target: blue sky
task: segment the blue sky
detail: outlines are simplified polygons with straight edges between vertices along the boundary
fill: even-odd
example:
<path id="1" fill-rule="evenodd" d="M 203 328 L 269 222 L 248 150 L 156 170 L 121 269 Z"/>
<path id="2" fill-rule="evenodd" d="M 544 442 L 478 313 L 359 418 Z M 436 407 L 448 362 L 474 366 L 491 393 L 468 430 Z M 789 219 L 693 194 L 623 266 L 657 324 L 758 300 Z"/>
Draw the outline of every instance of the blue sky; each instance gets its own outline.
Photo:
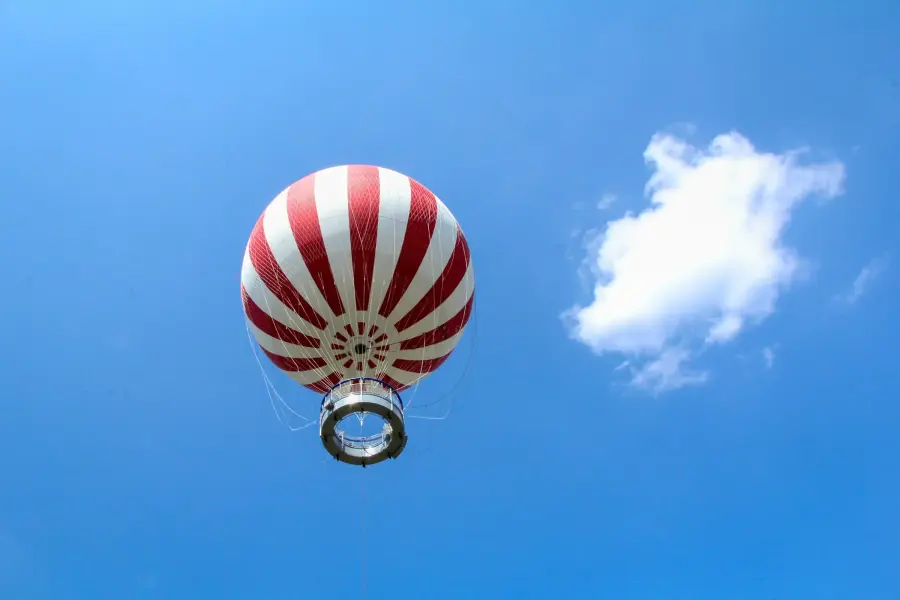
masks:
<path id="1" fill-rule="evenodd" d="M 637 600 L 890 599 L 900 597 L 900 406 L 896 364 L 899 210 L 893 194 L 900 151 L 900 9 L 887 2 L 534 2 L 379 3 L 85 2 L 75 4 L 14 0 L 0 6 L 0 208 L 5 324 L 0 346 L 0 597 L 11 600 L 236 599 L 341 598 L 361 593 L 363 552 L 367 598 L 540 598 Z M 364 471 L 328 461 L 313 431 L 291 434 L 274 417 L 245 334 L 237 285 L 242 251 L 256 218 L 278 190 L 313 170 L 344 163 L 374 163 L 404 172 L 434 189 L 460 220 L 472 249 L 478 284 L 477 324 L 447 366 L 419 387 L 417 402 L 454 396 L 424 411 L 448 420 L 410 422 L 410 445 L 401 460 Z M 644 185 L 656 173 L 673 201 L 655 217 Z M 314 415 L 316 395 L 275 377 L 281 393 Z M 642 235 L 621 234 L 629 210 Z M 769 209 L 752 212 L 762 184 Z M 703 246 L 723 222 L 720 246 Z M 730 218 L 742 198 L 751 211 Z M 725 146 L 704 159 L 716 136 Z M 694 240 L 696 253 L 673 252 Z M 795 164 L 783 157 L 805 147 Z"/>

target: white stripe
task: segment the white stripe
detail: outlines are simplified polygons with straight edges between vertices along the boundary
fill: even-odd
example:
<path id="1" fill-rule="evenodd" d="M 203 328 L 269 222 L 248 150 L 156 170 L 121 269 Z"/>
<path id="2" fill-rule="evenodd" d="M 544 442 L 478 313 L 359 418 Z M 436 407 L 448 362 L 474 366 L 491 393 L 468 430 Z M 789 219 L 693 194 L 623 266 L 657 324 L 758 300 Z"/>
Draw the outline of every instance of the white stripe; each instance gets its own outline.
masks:
<path id="1" fill-rule="evenodd" d="M 317 370 L 301 371 L 282 371 L 291 378 L 291 379 L 304 386 L 311 385 L 320 381 L 330 375 L 332 371 L 329 369 L 324 367 Z"/>
<path id="2" fill-rule="evenodd" d="M 394 273 L 408 225 L 411 202 L 411 187 L 409 177 L 387 169 L 379 169 L 380 185 L 379 223 L 373 279 L 369 308 L 369 322 L 378 324 L 381 329 L 387 321 L 377 314 L 389 287 Z"/>
<path id="3" fill-rule="evenodd" d="M 285 326 L 312 337 L 320 337 L 322 333 L 281 302 L 269 289 L 255 269 L 247 251 L 242 269 L 242 283 L 248 295 L 261 310 L 280 323 Z"/>
<path id="4" fill-rule="evenodd" d="M 392 366 L 385 368 L 382 372 L 390 377 L 403 386 L 411 386 L 420 381 L 429 375 L 428 372 L 420 374 L 402 370 Z"/>
<path id="5" fill-rule="evenodd" d="M 284 357 L 301 359 L 304 358 L 324 358 L 322 348 L 314 348 L 306 347 L 282 341 L 267 334 L 258 328 L 247 318 L 247 325 L 255 339 L 262 348 L 270 353 Z"/>
<path id="6" fill-rule="evenodd" d="M 287 206 L 288 190 L 285 190 L 274 199 L 264 212 L 263 223 L 266 240 L 277 263 L 295 288 L 317 313 L 321 315 L 330 325 L 333 320 L 333 314 L 308 269 L 302 255 L 299 250 L 290 225 Z"/>
<path id="7" fill-rule="evenodd" d="M 456 220 L 446 207 L 438 199 L 437 204 L 437 220 L 435 230 L 424 258 L 409 287 L 395 307 L 387 321 L 393 326 L 412 309 L 432 287 L 440 276 L 449 261 L 455 247 L 458 228 Z"/>
<path id="8" fill-rule="evenodd" d="M 402 339 L 408 339 L 436 328 L 451 319 L 463 309 L 474 292 L 474 269 L 470 259 L 466 273 L 455 289 L 445 301 L 431 313 L 425 316 L 421 320 L 402 332 Z"/>
<path id="9" fill-rule="evenodd" d="M 328 168 L 317 173 L 315 177 L 315 199 L 321 232 L 332 273 L 346 313 L 333 321 L 339 331 L 347 323 L 355 327 L 357 320 L 355 306 L 355 297 L 352 258 L 351 234 L 349 224 L 348 170 L 346 166 Z"/>
<path id="10" fill-rule="evenodd" d="M 382 369 L 381 373 L 390 377 L 402 386 L 405 387 L 413 385 L 417 380 L 421 379 L 421 376 L 417 374 L 411 373 L 397 369 L 391 366 L 387 366 L 386 368 Z"/>
<path id="11" fill-rule="evenodd" d="M 428 360 L 442 357 L 453 351 L 464 335 L 465 327 L 456 334 L 449 338 L 438 343 L 420 348 L 399 351 L 390 353 L 386 358 L 385 363 L 392 364 L 394 360 Z"/>

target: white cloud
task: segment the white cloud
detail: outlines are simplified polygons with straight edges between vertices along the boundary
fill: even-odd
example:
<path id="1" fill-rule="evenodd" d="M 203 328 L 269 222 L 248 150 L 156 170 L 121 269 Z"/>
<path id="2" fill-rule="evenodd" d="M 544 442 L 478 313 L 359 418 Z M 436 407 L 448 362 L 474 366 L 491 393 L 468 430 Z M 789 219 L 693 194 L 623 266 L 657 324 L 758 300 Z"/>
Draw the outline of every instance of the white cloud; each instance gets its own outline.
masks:
<path id="1" fill-rule="evenodd" d="M 683 348 L 674 347 L 665 349 L 653 358 L 643 363 L 638 367 L 631 369 L 632 379 L 632 384 L 637 387 L 658 392 L 705 383 L 709 378 L 709 372 L 690 370 L 686 367 L 686 363 L 690 358 L 690 353 Z"/>
<path id="2" fill-rule="evenodd" d="M 614 204 L 617 199 L 615 195 L 611 194 L 604 194 L 598 202 L 596 206 L 597 210 L 606 210 L 610 208 Z"/>
<path id="3" fill-rule="evenodd" d="M 853 282 L 850 290 L 840 296 L 838 299 L 849 305 L 857 302 L 866 292 L 877 277 L 881 275 L 888 266 L 888 260 L 886 256 L 874 258 L 863 267 Z"/>
<path id="4" fill-rule="evenodd" d="M 762 350 L 762 354 L 763 360 L 767 369 L 771 369 L 774 363 L 775 357 L 775 349 L 771 347 L 767 347 Z"/>
<path id="5" fill-rule="evenodd" d="M 779 293 L 797 277 L 802 261 L 796 251 L 785 246 L 781 238 L 793 210 L 802 200 L 817 194 L 832 197 L 841 193 L 845 167 L 839 163 L 800 165 L 798 150 L 781 155 L 757 152 L 749 141 L 736 132 L 717 136 L 705 150 L 698 149 L 671 135 L 654 135 L 643 156 L 654 170 L 645 188 L 651 205 L 637 215 L 630 213 L 606 225 L 605 231 L 587 242 L 587 263 L 593 282 L 593 301 L 586 306 L 575 306 L 564 314 L 571 336 L 599 353 L 622 353 L 631 360 L 632 384 L 659 391 L 707 381 L 708 373 L 687 371 L 687 363 L 700 348 L 726 343 L 736 338 L 744 328 L 767 317 L 774 309 Z"/>

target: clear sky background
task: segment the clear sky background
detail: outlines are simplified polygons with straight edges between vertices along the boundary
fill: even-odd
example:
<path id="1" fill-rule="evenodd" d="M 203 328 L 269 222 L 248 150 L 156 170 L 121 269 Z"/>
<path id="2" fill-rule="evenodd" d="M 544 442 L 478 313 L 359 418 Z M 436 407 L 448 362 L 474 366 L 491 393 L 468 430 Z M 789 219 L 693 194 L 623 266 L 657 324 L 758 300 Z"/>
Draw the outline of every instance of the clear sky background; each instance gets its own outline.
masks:
<path id="1" fill-rule="evenodd" d="M 195 2 L 6 0 L 0 4 L 0 239 L 3 323 L 0 351 L 0 594 L 4 600 L 282 599 L 347 598 L 364 592 L 369 599 L 894 600 L 900 596 L 900 377 L 896 363 L 900 212 L 895 195 L 900 152 L 900 6 L 888 0 L 683 2 Z M 470 241 L 478 284 L 477 318 L 452 360 L 415 392 L 420 414 L 451 418 L 410 421 L 410 444 L 402 459 L 363 471 L 326 459 L 314 429 L 292 434 L 275 418 L 245 333 L 237 282 L 244 245 L 257 216 L 280 189 L 313 170 L 344 163 L 376 163 L 406 173 L 433 189 L 456 215 Z M 315 416 L 318 398 L 268 367 L 277 387 L 297 407 Z"/>

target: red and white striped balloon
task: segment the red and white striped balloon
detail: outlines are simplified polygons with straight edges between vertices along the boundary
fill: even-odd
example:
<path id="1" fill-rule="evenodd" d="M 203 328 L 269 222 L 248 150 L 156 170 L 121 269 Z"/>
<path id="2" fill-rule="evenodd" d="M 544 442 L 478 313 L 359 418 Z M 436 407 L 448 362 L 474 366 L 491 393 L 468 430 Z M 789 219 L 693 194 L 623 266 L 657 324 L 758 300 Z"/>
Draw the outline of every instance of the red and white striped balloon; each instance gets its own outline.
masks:
<path id="1" fill-rule="evenodd" d="M 334 167 L 313 173 L 289 186 L 270 203 L 253 229 L 245 253 L 240 280 L 243 303 L 249 330 L 272 362 L 305 388 L 324 393 L 340 381 L 360 377 L 374 377 L 401 391 L 435 370 L 447 359 L 462 336 L 474 304 L 474 276 L 467 242 L 454 216 L 437 197 L 417 181 L 387 168 L 354 165 Z"/>

